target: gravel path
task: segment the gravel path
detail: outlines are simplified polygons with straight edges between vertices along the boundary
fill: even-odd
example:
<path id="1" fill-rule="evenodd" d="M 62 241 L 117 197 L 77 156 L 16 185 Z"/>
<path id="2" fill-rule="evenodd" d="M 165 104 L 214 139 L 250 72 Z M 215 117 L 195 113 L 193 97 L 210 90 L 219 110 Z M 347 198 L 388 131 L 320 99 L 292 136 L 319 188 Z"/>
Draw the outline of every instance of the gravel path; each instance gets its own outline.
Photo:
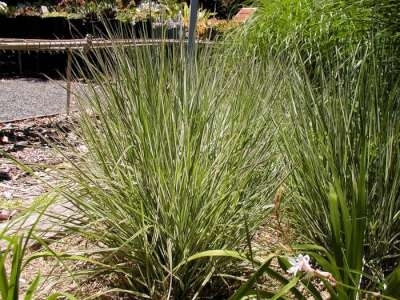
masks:
<path id="1" fill-rule="evenodd" d="M 30 117 L 60 113 L 64 113 L 66 108 L 66 98 L 65 81 L 58 80 L 46 81 L 48 80 L 19 78 L 20 79 L 0 79 L 0 122 L 8 121 L 16 119 L 21 119 Z M 72 88 L 74 89 L 74 84 Z"/>

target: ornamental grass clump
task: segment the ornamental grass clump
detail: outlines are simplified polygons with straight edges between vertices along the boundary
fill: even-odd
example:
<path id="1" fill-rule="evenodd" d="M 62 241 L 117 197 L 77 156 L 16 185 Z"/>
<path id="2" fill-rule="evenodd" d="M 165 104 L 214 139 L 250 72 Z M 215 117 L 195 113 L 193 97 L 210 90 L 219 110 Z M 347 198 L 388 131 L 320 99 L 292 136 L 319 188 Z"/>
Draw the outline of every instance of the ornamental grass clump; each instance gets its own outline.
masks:
<path id="1" fill-rule="evenodd" d="M 285 107 L 286 112 L 290 117 L 290 125 L 284 131 L 284 148 L 292 173 L 290 184 L 293 191 L 291 204 L 293 221 L 304 240 L 318 246 L 313 246 L 307 249 L 326 249 L 317 259 L 324 270 L 331 272 L 338 281 L 350 288 L 339 289 L 331 293 L 340 299 L 356 299 L 359 295 L 359 288 L 378 290 L 385 277 L 395 269 L 400 257 L 400 159 L 400 116 L 399 112 L 400 98 L 397 73 L 393 71 L 393 64 L 382 54 L 382 50 L 371 45 L 369 49 L 360 53 L 356 53 L 343 65 L 332 62 L 329 67 L 331 71 L 319 73 L 321 85 L 315 87 L 307 79 L 303 72 L 294 72 L 291 82 L 290 106 Z"/>
<path id="2" fill-rule="evenodd" d="M 272 196 L 280 182 L 280 166 L 274 140 L 276 134 L 271 118 L 280 82 L 278 69 L 268 64 L 245 58 L 237 62 L 242 68 L 235 68 L 220 55 L 214 54 L 211 49 L 200 49 L 189 66 L 183 45 L 162 45 L 125 47 L 115 45 L 107 50 L 94 51 L 92 56 L 82 57 L 87 67 L 83 70 L 77 67 L 77 75 L 86 74 L 89 79 L 87 87 L 80 95 L 80 122 L 76 132 L 88 148 L 64 175 L 68 181 L 62 194 L 73 204 L 75 217 L 69 217 L 66 227 L 97 243 L 102 250 L 98 260 L 103 263 L 98 272 L 119 274 L 116 286 L 137 295 L 154 299 L 183 299 L 195 296 L 216 273 L 225 271 L 230 264 L 228 259 L 207 258 L 186 263 L 187 258 L 201 251 L 217 249 L 239 249 L 246 239 L 246 231 L 252 233 L 268 216 Z"/>

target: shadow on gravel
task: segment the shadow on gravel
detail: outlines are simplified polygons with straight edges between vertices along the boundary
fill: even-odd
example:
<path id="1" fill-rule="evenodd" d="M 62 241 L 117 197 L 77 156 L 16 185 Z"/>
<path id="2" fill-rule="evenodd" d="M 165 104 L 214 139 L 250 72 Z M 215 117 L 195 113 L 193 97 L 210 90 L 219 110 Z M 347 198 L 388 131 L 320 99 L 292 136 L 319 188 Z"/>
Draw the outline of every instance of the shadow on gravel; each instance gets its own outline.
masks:
<path id="1" fill-rule="evenodd" d="M 63 143 L 70 132 L 73 124 L 73 121 L 66 119 L 60 119 L 48 122 L 48 118 L 44 118 L 43 120 L 39 119 L 0 124 L 0 149 L 9 153 L 21 150 L 27 147 L 37 147 L 46 146 L 50 147 L 55 144 L 59 145 Z M 43 122 L 44 119 L 47 122 Z"/>
<path id="2" fill-rule="evenodd" d="M 33 52 L 29 53 L 20 53 L 9 51 L 0 52 L 0 78 L 27 77 L 44 77 L 44 74 L 53 79 L 62 79 L 65 73 L 66 63 L 67 58 L 65 53 L 46 53 L 42 52 L 36 53 Z"/>

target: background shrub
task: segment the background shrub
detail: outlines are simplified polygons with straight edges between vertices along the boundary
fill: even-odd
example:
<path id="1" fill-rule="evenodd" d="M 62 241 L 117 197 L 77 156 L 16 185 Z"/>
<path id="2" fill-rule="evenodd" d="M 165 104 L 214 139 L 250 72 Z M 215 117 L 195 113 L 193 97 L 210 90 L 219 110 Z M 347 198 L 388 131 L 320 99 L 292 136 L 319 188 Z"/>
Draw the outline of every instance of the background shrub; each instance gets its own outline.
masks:
<path id="1" fill-rule="evenodd" d="M 400 12 L 400 5 L 399 1 L 355 0 L 336 1 L 302 0 L 261 0 L 253 3 L 258 7 L 254 17 L 235 33 L 231 37 L 232 47 L 242 46 L 244 51 L 253 52 L 255 48 L 260 56 L 268 55 L 271 51 L 276 54 L 283 54 L 282 58 L 291 57 L 294 51 L 298 51 L 302 54 L 299 58 L 301 66 L 305 61 L 308 74 L 312 77 L 316 68 L 325 68 L 329 72 L 330 67 L 325 65 L 341 59 L 344 64 L 346 59 L 354 54 L 359 47 L 368 47 L 370 39 L 375 39 L 375 47 L 383 49 L 394 47 L 399 50 L 399 22 L 397 17 Z M 391 60 L 396 61 L 398 70 L 398 56 L 391 56 Z"/>

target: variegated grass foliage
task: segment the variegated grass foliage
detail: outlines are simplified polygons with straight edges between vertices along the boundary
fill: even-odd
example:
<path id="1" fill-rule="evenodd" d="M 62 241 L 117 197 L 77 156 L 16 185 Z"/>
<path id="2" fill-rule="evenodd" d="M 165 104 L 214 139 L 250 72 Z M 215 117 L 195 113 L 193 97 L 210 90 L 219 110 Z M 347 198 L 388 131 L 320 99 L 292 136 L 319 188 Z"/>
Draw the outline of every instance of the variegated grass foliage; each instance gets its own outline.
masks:
<path id="1" fill-rule="evenodd" d="M 234 69 L 230 60 L 206 47 L 198 49 L 195 60 L 188 64 L 185 46 L 161 44 L 152 46 L 126 47 L 115 46 L 106 50 L 96 51 L 89 57 L 82 56 L 88 69 L 78 69 L 77 74 L 91 78 L 79 100 L 81 111 L 78 133 L 88 149 L 64 176 L 70 180 L 62 194 L 75 205 L 76 217 L 69 219 L 65 226 L 93 241 L 104 249 L 101 259 L 111 270 L 121 275 L 116 285 L 144 297 L 183 299 L 195 295 L 216 274 L 225 270 L 231 263 L 229 259 L 212 257 L 186 262 L 187 258 L 201 251 L 217 249 L 238 249 L 246 239 L 246 229 L 251 233 L 268 217 L 272 196 L 281 180 L 281 168 L 274 139 L 277 135 L 271 119 L 279 93 L 281 81 L 280 70 L 271 63 L 238 56 Z"/>
<path id="2" fill-rule="evenodd" d="M 301 235 L 310 243 L 324 247 L 326 251 L 315 256 L 323 269 L 332 273 L 337 280 L 351 287 L 350 289 L 342 288 L 331 293 L 339 299 L 355 299 L 359 294 L 358 288 L 377 290 L 382 287 L 373 284 L 383 281 L 389 270 L 393 270 L 400 256 L 400 204 L 399 200 L 400 192 L 400 116 L 398 112 L 400 103 L 398 80 L 392 66 L 381 53 L 382 49 L 371 44 L 370 48 L 360 50 L 347 59 L 339 58 L 332 60 L 330 65 L 317 70 L 319 78 L 317 87 L 308 81 L 303 72 L 294 72 L 291 81 L 290 105 L 284 107 L 290 118 L 289 129 L 284 134 L 284 150 L 292 170 L 291 186 L 294 192 L 291 204 L 293 211 L 292 216 Z M 321 247 L 313 246 L 305 249 L 314 250 Z"/>

